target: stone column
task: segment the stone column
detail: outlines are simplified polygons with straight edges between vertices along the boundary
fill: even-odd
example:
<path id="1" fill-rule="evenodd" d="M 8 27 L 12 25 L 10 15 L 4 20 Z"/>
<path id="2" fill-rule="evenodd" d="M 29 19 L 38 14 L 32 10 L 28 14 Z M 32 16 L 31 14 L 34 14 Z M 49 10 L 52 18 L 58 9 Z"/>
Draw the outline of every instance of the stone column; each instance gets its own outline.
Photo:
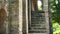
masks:
<path id="1" fill-rule="evenodd" d="M 22 0 L 19 0 L 19 34 L 22 34 L 22 15 L 23 17 L 22 13 L 23 9 L 22 11 Z"/>
<path id="2" fill-rule="evenodd" d="M 22 3 L 23 7 L 23 29 L 22 27 L 23 31 L 23 34 L 27 34 L 28 32 L 28 0 L 23 0 L 23 5 Z"/>
<path id="3" fill-rule="evenodd" d="M 28 0 L 26 0 L 26 34 L 28 34 Z"/>
<path id="4" fill-rule="evenodd" d="M 48 0 L 43 0 L 43 11 L 45 11 L 45 15 L 46 23 L 46 29 L 47 27 L 46 31 L 47 29 L 47 34 L 51 33 L 49 31 L 49 19 L 48 8 Z"/>

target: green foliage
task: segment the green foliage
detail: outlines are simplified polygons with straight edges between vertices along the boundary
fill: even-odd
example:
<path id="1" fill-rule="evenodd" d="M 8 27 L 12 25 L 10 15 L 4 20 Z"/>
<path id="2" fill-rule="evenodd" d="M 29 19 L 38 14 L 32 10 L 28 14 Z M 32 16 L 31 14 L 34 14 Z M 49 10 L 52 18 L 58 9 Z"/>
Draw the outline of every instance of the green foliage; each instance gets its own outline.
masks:
<path id="1" fill-rule="evenodd" d="M 53 26 L 53 34 L 57 34 L 55 33 L 60 34 L 60 25 L 58 23 L 54 23 Z"/>
<path id="2" fill-rule="evenodd" d="M 42 6 L 38 6 L 38 10 L 42 10 Z"/>
<path id="3" fill-rule="evenodd" d="M 60 0 L 51 0 L 51 5 L 50 3 L 51 7 L 52 16 L 52 20 L 53 30 L 53 34 L 60 34 Z"/>
<path id="4" fill-rule="evenodd" d="M 54 22 L 58 22 L 60 25 L 60 1 L 58 0 L 51 0 L 51 9 L 53 10 L 52 13 L 52 19 L 56 21 Z"/>

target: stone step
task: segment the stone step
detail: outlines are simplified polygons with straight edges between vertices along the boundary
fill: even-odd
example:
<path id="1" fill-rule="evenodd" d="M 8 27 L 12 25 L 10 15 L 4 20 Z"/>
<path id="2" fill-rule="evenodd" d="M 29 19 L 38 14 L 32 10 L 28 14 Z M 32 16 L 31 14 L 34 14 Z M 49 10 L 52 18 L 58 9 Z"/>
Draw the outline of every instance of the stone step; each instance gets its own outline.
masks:
<path id="1" fill-rule="evenodd" d="M 30 24 L 45 24 L 45 22 L 36 22 L 38 23 L 34 22 Z"/>
<path id="2" fill-rule="evenodd" d="M 40 12 L 36 11 L 38 12 L 32 12 L 31 17 L 31 23 L 30 27 L 31 27 L 29 31 L 31 33 L 35 33 L 33 32 L 38 33 L 45 33 L 46 32 L 45 21 L 45 13 L 44 12 Z"/>
<path id="3" fill-rule="evenodd" d="M 44 33 L 28 33 L 31 34 L 48 34 L 46 32 Z"/>
<path id="4" fill-rule="evenodd" d="M 28 32 L 33 33 L 35 32 L 36 33 L 46 33 L 48 31 L 44 30 L 31 30 Z"/>
<path id="5" fill-rule="evenodd" d="M 32 31 L 46 31 L 46 29 L 31 29 L 33 30 L 29 30 Z"/>
<path id="6" fill-rule="evenodd" d="M 37 25 L 35 26 L 40 25 L 46 25 L 44 24 L 30 24 L 33 25 Z"/>
<path id="7" fill-rule="evenodd" d="M 42 28 L 42 29 L 47 27 L 42 27 L 44 26 L 40 27 L 30 27 L 33 29 L 38 29 Z"/>

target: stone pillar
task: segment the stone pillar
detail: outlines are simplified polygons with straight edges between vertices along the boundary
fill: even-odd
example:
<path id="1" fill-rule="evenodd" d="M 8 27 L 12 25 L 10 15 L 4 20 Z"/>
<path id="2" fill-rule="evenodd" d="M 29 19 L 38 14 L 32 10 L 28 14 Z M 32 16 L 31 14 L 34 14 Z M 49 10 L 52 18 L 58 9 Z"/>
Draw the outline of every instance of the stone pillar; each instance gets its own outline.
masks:
<path id="1" fill-rule="evenodd" d="M 22 0 L 19 0 L 19 34 L 22 34 L 22 15 L 23 17 L 22 13 L 23 9 L 22 11 Z"/>
<path id="2" fill-rule="evenodd" d="M 43 0 L 43 11 L 45 11 L 45 15 L 46 23 L 46 29 L 47 27 L 46 31 L 47 29 L 47 34 L 51 33 L 49 31 L 49 19 L 48 8 L 48 0 Z"/>
<path id="3" fill-rule="evenodd" d="M 23 7 L 23 29 L 22 27 L 23 31 L 23 34 L 27 34 L 28 32 L 28 0 L 23 0 L 23 5 L 22 3 Z"/>
<path id="4" fill-rule="evenodd" d="M 26 0 L 26 34 L 28 34 L 28 0 Z"/>

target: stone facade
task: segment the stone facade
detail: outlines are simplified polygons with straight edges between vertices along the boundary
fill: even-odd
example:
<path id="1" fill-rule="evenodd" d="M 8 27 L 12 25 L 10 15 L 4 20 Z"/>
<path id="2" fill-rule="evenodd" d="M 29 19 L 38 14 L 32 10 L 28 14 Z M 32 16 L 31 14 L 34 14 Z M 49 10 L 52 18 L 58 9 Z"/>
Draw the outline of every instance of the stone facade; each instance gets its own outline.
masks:
<path id="1" fill-rule="evenodd" d="M 19 28 L 18 30 L 19 26 L 19 0 L 8 0 L 9 4 L 8 7 L 9 17 L 8 15 L 9 24 L 8 28 L 9 26 L 9 34 L 18 34 L 19 32 Z"/>
<path id="2" fill-rule="evenodd" d="M 6 28 L 6 34 L 29 34 L 29 32 L 28 32 L 29 29 L 28 29 L 29 26 L 28 26 L 29 24 L 28 24 L 29 22 L 28 22 L 28 12 L 31 13 L 31 12 L 29 12 L 29 11 L 31 11 L 31 8 L 30 8 L 31 6 L 28 7 L 28 0 L 6 0 L 5 2 L 6 2 L 6 6 L 4 7 L 6 9 L 6 12 L 7 12 L 7 21 L 6 21 L 5 28 Z M 37 25 L 40 26 L 41 25 L 41 27 L 45 27 L 46 26 L 47 29 L 46 29 L 47 34 L 49 34 L 48 0 L 45 0 L 43 1 L 43 11 L 45 11 L 45 16 L 44 16 L 45 18 L 44 19 L 47 19 L 45 20 L 46 23 L 43 24 L 42 26 L 41 24 Z M 37 20 L 40 18 L 39 16 L 38 19 L 35 19 L 35 22 L 41 22 Z M 34 15 L 32 15 L 34 19 L 35 18 L 35 16 L 37 16 L 37 14 L 36 15 L 34 14 Z M 31 34 L 34 34 L 34 33 L 31 33 Z M 41 14 L 40 12 L 39 14 Z M 28 11 L 29 8 L 29 11 Z M 34 27 L 34 26 L 31 26 Z M 31 4 L 30 2 L 29 2 Z M 30 16 L 31 17 L 31 15 Z M 30 1 L 30 0 L 29 0 Z M 46 5 L 45 4 L 46 4 Z M 42 19 L 42 18 L 41 18 Z M 47 20 L 48 20 L 48 21 Z M 33 21 L 32 21 L 33 22 Z M 44 24 L 45 24 L 45 25 Z"/>

